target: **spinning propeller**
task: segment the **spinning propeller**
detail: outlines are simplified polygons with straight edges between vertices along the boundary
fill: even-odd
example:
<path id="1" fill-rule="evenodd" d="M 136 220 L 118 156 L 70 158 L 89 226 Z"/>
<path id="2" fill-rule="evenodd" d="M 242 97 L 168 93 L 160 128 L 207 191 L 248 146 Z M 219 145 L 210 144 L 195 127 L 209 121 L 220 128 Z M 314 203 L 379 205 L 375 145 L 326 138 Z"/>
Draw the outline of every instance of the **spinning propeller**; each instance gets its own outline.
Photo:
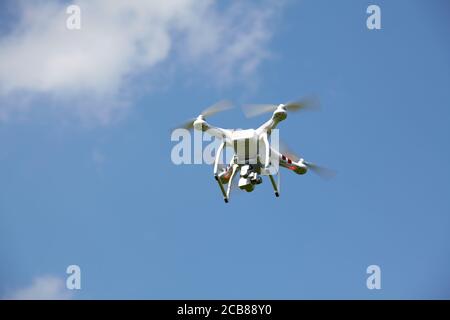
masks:
<path id="1" fill-rule="evenodd" d="M 289 102 L 285 104 L 280 104 L 289 112 L 293 112 L 303 110 L 315 110 L 319 108 L 319 103 L 318 98 L 314 97 L 308 97 L 303 99 L 296 101 Z M 265 113 L 269 113 L 273 112 L 277 109 L 279 105 L 275 104 L 247 104 L 249 105 L 244 105 L 243 110 L 247 118 L 258 116 Z"/>
<path id="2" fill-rule="evenodd" d="M 199 116 L 205 118 L 213 115 L 233 108 L 232 104 L 230 101 L 226 100 L 222 100 L 210 106 L 202 111 Z M 194 121 L 198 118 L 193 118 L 180 125 L 179 128 L 183 128 L 189 130 L 193 128 Z"/>
<path id="3" fill-rule="evenodd" d="M 331 179 L 335 177 L 336 173 L 334 170 L 315 164 L 304 160 L 301 162 L 306 165 L 311 171 L 315 173 L 320 177 L 326 179 Z M 297 156 L 285 143 L 280 141 L 280 151 L 281 153 L 289 158 L 294 161 L 297 162 L 302 159 L 300 158 L 302 157 Z"/>

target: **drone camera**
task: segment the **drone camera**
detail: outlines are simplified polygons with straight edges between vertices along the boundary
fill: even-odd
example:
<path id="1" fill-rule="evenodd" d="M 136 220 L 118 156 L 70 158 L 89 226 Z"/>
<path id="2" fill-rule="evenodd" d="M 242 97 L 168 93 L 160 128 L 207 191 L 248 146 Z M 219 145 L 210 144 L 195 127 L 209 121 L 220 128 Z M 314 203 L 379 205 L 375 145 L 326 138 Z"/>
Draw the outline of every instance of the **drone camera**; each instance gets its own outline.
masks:
<path id="1" fill-rule="evenodd" d="M 249 179 L 252 184 L 258 184 L 262 183 L 262 178 L 255 172 L 251 172 L 248 176 Z"/>
<path id="2" fill-rule="evenodd" d="M 241 177 L 239 181 L 239 188 L 242 190 L 246 190 L 244 191 L 250 192 L 254 190 L 254 184 L 252 184 L 251 180 L 248 178 Z"/>
<path id="3" fill-rule="evenodd" d="M 250 165 L 245 165 L 243 166 L 242 167 L 240 173 L 241 177 L 246 178 L 250 175 L 253 169 L 254 168 Z"/>
<path id="4" fill-rule="evenodd" d="M 262 179 L 254 169 L 253 166 L 249 165 L 243 165 L 240 172 L 239 188 L 248 192 L 250 192 L 254 190 L 254 186 L 262 183 Z"/>

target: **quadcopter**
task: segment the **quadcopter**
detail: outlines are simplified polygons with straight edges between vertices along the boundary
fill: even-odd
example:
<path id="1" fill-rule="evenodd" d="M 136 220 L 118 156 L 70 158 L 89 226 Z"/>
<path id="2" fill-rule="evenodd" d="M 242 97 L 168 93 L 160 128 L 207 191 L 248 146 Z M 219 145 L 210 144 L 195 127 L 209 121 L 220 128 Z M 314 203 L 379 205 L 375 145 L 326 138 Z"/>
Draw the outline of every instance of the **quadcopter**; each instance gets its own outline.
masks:
<path id="1" fill-rule="evenodd" d="M 318 108 L 317 100 L 313 98 L 307 98 L 302 100 L 290 102 L 283 104 L 245 105 L 243 109 L 246 117 L 254 117 L 266 113 L 272 112 L 271 118 L 256 129 L 226 129 L 213 126 L 207 122 L 206 118 L 218 113 L 233 108 L 229 101 L 221 101 L 205 109 L 195 118 L 189 120 L 180 127 L 188 130 L 193 129 L 208 133 L 221 141 L 214 159 L 214 177 L 217 182 L 223 196 L 225 203 L 229 202 L 231 190 L 238 176 L 239 178 L 237 185 L 239 189 L 251 192 L 255 189 L 255 186 L 261 184 L 263 176 L 269 176 L 276 198 L 280 196 L 280 177 L 279 166 L 301 175 L 305 174 L 310 169 L 323 177 L 332 177 L 333 171 L 304 160 L 293 153 L 283 144 L 285 151 L 281 152 L 278 146 L 272 146 L 269 142 L 269 138 L 272 132 L 280 122 L 286 119 L 289 112 Z M 231 161 L 225 166 L 221 165 L 222 154 L 227 146 L 233 150 Z M 278 175 L 278 182 L 273 176 Z"/>

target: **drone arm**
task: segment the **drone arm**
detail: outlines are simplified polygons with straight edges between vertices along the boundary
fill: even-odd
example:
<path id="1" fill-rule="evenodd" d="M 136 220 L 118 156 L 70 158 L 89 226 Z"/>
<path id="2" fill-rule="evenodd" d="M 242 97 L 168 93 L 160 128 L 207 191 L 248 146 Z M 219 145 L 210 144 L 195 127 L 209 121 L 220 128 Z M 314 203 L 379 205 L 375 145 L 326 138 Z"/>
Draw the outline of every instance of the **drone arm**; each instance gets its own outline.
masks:
<path id="1" fill-rule="evenodd" d="M 258 134 L 266 133 L 275 128 L 278 123 L 279 122 L 274 121 L 273 117 L 266 122 L 263 124 L 256 130 Z"/>
<path id="2" fill-rule="evenodd" d="M 228 135 L 225 129 L 220 128 L 216 127 L 209 126 L 208 129 L 204 130 L 203 131 L 211 135 L 212 136 L 217 137 L 215 138 L 225 139 Z"/>
<path id="3" fill-rule="evenodd" d="M 287 115 L 287 114 L 283 108 L 280 112 L 278 109 L 272 114 L 272 117 L 258 128 L 257 130 L 257 134 L 261 134 L 265 132 L 269 132 L 277 126 L 279 122 L 280 122 L 286 119 Z"/>
<path id="4" fill-rule="evenodd" d="M 273 148 L 271 148 L 271 151 L 274 156 L 278 158 L 279 164 L 280 166 L 288 169 L 298 174 L 304 174 L 306 173 L 308 169 L 306 165 L 304 164 L 304 160 L 302 159 L 295 161 L 284 155 L 279 152 Z"/>
<path id="5" fill-rule="evenodd" d="M 209 123 L 202 119 L 197 119 L 194 123 L 194 128 L 197 130 L 201 131 L 206 132 L 212 136 L 217 137 L 215 138 L 225 139 L 230 137 L 230 135 L 229 130 L 216 127 L 213 126 L 209 124 Z"/>

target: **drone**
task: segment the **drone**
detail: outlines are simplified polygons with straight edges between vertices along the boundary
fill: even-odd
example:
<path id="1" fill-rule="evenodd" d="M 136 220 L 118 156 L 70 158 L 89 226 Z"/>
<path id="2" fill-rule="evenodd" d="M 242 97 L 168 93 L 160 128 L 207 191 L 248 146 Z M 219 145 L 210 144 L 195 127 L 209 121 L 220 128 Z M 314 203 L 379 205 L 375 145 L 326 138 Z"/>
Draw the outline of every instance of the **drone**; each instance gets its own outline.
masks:
<path id="1" fill-rule="evenodd" d="M 333 171 L 307 161 L 291 152 L 284 143 L 279 147 L 273 147 L 269 142 L 270 135 L 280 122 L 286 119 L 289 112 L 319 108 L 317 98 L 304 98 L 304 99 L 283 104 L 244 105 L 243 109 L 244 113 L 248 118 L 271 112 L 271 118 L 256 129 L 226 129 L 213 126 L 205 119 L 217 113 L 232 109 L 232 104 L 225 100 L 220 101 L 205 109 L 195 118 L 189 120 L 178 128 L 193 129 L 208 133 L 221 141 L 215 156 L 213 174 L 223 196 L 225 203 L 229 202 L 231 190 L 239 176 L 237 185 L 239 189 L 251 192 L 255 189 L 255 186 L 261 184 L 263 176 L 268 176 L 276 197 L 280 196 L 280 176 L 279 167 L 285 168 L 301 176 L 310 170 L 325 178 L 333 177 Z M 227 165 L 221 166 L 222 153 L 227 146 L 234 150 L 230 161 Z M 273 166 L 274 162 L 278 162 L 278 166 Z M 273 176 L 278 175 L 278 182 Z"/>

